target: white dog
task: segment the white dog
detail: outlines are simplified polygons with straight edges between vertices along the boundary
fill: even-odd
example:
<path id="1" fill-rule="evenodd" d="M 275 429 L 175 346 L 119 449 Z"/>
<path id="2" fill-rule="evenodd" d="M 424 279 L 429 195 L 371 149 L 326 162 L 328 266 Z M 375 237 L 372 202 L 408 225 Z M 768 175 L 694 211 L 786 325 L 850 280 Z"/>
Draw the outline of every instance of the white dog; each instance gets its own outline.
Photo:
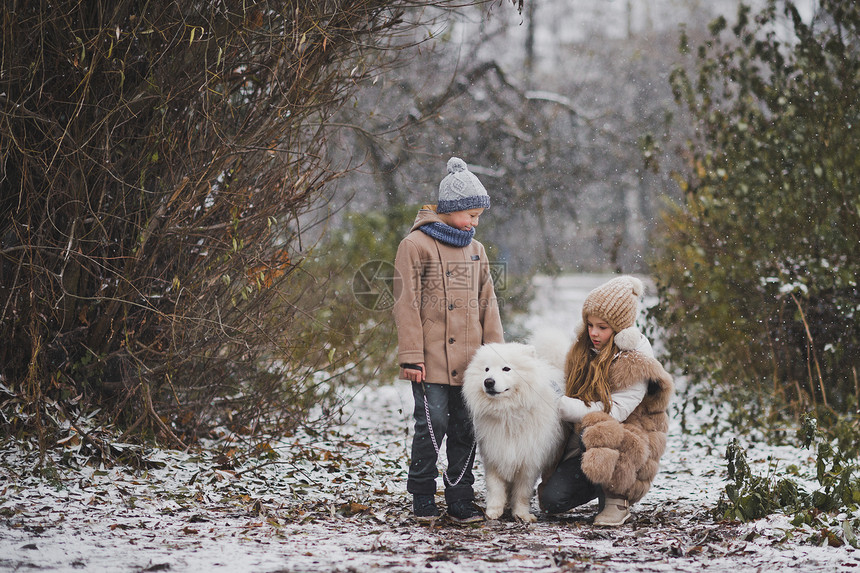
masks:
<path id="1" fill-rule="evenodd" d="M 538 518 L 530 512 L 530 504 L 537 478 L 554 460 L 559 451 L 563 437 L 563 429 L 557 406 L 564 380 L 562 371 L 545 358 L 541 357 L 534 346 L 516 343 L 483 345 L 474 355 L 464 375 L 464 398 L 472 416 L 478 448 L 485 467 L 487 494 L 486 516 L 491 520 L 501 517 L 509 498 L 513 516 L 524 522 L 534 522 Z"/>

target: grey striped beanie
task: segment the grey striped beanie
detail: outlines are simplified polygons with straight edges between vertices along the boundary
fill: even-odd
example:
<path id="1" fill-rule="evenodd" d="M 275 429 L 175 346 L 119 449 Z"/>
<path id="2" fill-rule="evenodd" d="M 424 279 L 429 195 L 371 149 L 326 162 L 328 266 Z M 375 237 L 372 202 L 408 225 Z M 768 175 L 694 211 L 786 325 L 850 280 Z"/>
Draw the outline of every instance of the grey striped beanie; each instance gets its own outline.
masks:
<path id="1" fill-rule="evenodd" d="M 437 213 L 442 214 L 478 208 L 490 208 L 490 199 L 485 188 L 474 174 L 468 170 L 466 163 L 461 158 L 453 157 L 447 163 L 448 175 L 440 182 L 437 209 Z"/>

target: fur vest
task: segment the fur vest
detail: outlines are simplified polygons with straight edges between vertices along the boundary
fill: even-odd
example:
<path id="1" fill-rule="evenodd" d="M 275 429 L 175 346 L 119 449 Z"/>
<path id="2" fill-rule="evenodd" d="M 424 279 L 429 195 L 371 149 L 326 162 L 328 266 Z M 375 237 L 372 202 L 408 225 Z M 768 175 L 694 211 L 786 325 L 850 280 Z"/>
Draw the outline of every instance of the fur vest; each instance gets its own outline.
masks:
<path id="1" fill-rule="evenodd" d="M 578 431 L 582 432 L 582 442 L 585 448 L 582 459 L 582 471 L 591 482 L 601 486 L 607 495 L 626 498 L 631 504 L 637 502 L 647 493 L 657 473 L 660 459 L 665 450 L 668 427 L 668 406 L 674 389 L 672 378 L 657 360 L 636 351 L 619 352 L 610 366 L 609 373 L 610 391 L 615 393 L 643 380 L 648 380 L 648 390 L 646 396 L 622 424 L 603 412 L 594 412 L 585 416 Z"/>

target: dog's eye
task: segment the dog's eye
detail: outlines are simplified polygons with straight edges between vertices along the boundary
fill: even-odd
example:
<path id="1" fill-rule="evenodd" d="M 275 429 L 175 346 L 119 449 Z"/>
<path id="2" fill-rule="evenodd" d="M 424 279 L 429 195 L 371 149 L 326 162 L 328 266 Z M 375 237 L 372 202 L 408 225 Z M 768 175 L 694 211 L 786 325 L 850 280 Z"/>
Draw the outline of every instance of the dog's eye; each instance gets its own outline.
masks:
<path id="1" fill-rule="evenodd" d="M 489 367 L 486 367 L 485 370 L 485 372 L 488 372 L 489 371 Z"/>
<path id="2" fill-rule="evenodd" d="M 501 369 L 506 372 L 507 372 L 511 370 L 511 368 L 506 366 Z"/>

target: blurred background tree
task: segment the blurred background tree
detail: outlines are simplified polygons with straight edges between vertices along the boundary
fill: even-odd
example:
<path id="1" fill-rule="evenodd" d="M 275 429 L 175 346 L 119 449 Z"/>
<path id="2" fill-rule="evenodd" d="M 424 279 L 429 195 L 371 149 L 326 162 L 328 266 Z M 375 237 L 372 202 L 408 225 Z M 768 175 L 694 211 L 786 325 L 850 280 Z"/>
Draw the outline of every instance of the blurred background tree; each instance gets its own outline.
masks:
<path id="1" fill-rule="evenodd" d="M 682 37 L 681 48 L 693 60 L 689 68 L 678 67 L 670 78 L 677 103 L 688 111 L 694 133 L 683 152 L 688 167 L 675 174 L 685 199 L 669 207 L 662 224 L 659 254 L 652 269 L 659 285 L 661 304 L 657 319 L 666 330 L 667 346 L 674 363 L 683 367 L 694 381 L 712 383 L 743 417 L 769 413 L 778 418 L 786 404 L 791 411 L 852 412 L 860 409 L 857 374 L 860 351 L 860 294 L 857 282 L 860 270 L 860 156 L 857 152 L 860 126 L 860 6 L 849 0 L 823 0 L 813 18 L 804 20 L 792 2 L 770 2 L 759 14 L 742 5 L 733 26 L 723 17 L 712 22 L 710 39 L 697 46 Z"/>
<path id="2" fill-rule="evenodd" d="M 510 276 L 523 277 L 536 272 L 648 272 L 649 237 L 663 194 L 678 190 L 666 174 L 643 169 L 642 133 L 665 134 L 673 94 L 664 80 L 674 60 L 678 18 L 687 18 L 689 34 L 699 34 L 713 14 L 708 7 L 691 8 L 692 2 L 666 0 L 619 6 L 580 1 L 528 2 L 521 16 L 509 11 L 486 12 L 486 5 L 466 9 L 458 22 L 437 30 L 433 42 L 401 59 L 401 65 L 379 78 L 366 79 L 351 104 L 342 108 L 337 118 L 345 127 L 327 148 L 334 158 L 350 157 L 364 165 L 337 181 L 344 212 L 384 212 L 405 202 L 415 206 L 434 201 L 447 156 L 462 156 L 491 193 L 493 205 L 478 233 L 479 239 L 496 246 L 498 259 L 506 265 Z M 646 25 L 643 13 L 658 5 L 678 13 L 654 12 L 655 25 Z M 411 218 L 399 227 L 403 233 Z"/>

